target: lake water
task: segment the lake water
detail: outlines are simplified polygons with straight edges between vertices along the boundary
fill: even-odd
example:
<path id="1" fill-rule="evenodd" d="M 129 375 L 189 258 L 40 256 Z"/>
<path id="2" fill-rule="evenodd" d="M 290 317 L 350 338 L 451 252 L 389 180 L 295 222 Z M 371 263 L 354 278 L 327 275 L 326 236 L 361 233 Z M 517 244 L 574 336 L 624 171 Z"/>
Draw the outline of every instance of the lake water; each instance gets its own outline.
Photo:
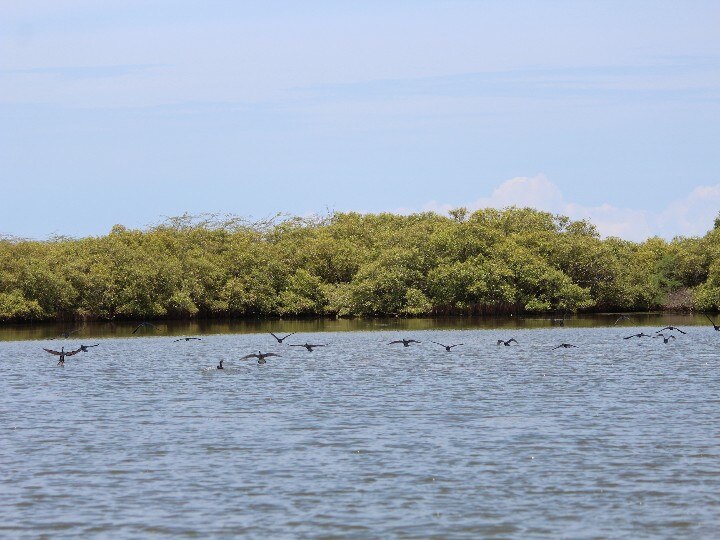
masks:
<path id="1" fill-rule="evenodd" d="M 720 332 L 687 317 L 687 334 L 666 345 L 661 339 L 621 339 L 649 327 L 626 322 L 623 327 L 604 327 L 577 320 L 560 327 L 543 323 L 490 328 L 467 321 L 444 325 L 399 321 L 369 323 L 375 330 L 307 331 L 280 345 L 264 333 L 204 333 L 202 341 L 174 342 L 172 326 L 129 337 L 127 327 L 92 342 L 92 327 L 67 340 L 28 339 L 38 330 L 54 336 L 57 327 L 7 328 L 0 349 L 0 536 L 15 538 L 62 537 L 334 537 L 588 538 L 605 537 L 716 538 L 720 527 Z M 64 369 L 42 347 L 74 346 L 99 342 L 100 346 L 67 359 Z M 278 352 L 263 365 L 237 358 L 257 350 Z M 423 341 L 407 348 L 387 343 L 403 336 Z M 286 343 L 328 343 L 311 353 Z M 311 323 L 276 322 L 267 324 L 280 331 Z M 450 353 L 429 341 L 464 344 Z M 519 346 L 496 346 L 496 339 L 516 337 Z M 578 348 L 551 350 L 562 341 Z M 214 368 L 224 358 L 226 370 Z"/>

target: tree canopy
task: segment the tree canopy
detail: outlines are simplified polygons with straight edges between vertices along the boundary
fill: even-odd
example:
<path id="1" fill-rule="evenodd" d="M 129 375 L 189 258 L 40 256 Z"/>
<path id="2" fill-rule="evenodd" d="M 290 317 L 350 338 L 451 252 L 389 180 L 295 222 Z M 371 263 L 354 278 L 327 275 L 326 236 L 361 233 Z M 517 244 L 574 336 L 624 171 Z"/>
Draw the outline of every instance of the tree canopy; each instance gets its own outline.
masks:
<path id="1" fill-rule="evenodd" d="M 717 226 L 702 238 L 649 239 L 639 244 L 615 238 L 601 239 L 593 224 L 527 208 L 511 207 L 503 210 L 485 209 L 471 213 L 462 208 L 451 211 L 448 218 L 429 212 L 409 215 L 340 213 L 314 218 L 282 217 L 255 223 L 239 218 L 219 220 L 206 216 L 179 216 L 145 230 L 132 230 L 116 224 L 107 236 L 75 239 L 62 237 L 41 241 L 0 237 L 0 321 L 277 316 L 414 316 L 430 314 L 493 314 L 619 310 L 694 309 L 713 311 L 720 309 L 720 230 Z"/>

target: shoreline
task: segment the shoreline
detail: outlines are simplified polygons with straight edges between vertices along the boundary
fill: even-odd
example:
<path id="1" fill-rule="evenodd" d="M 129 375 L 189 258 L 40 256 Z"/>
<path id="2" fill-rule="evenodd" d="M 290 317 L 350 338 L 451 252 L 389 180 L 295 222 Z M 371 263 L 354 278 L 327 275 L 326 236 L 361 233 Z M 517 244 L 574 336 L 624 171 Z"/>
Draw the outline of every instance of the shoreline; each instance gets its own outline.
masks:
<path id="1" fill-rule="evenodd" d="M 590 313 L 576 314 L 566 318 L 562 325 L 556 317 L 543 314 L 525 317 L 501 316 L 465 316 L 364 318 L 220 319 L 169 319 L 152 321 L 157 330 L 143 329 L 132 335 L 132 331 L 138 326 L 138 321 L 89 321 L 85 323 L 71 324 L 60 322 L 0 323 L 0 341 L 49 340 L 75 341 L 92 338 L 163 337 L 189 335 L 258 334 L 274 331 L 304 333 L 375 331 L 397 332 L 471 330 L 487 330 L 554 329 L 559 330 L 577 328 L 616 328 L 659 327 L 669 324 L 680 326 L 712 327 L 704 314 L 653 311 L 628 313 L 630 320 L 623 320 L 614 325 L 620 314 L 616 313 Z M 78 329 L 78 333 L 66 339 L 60 338 L 60 333 Z"/>

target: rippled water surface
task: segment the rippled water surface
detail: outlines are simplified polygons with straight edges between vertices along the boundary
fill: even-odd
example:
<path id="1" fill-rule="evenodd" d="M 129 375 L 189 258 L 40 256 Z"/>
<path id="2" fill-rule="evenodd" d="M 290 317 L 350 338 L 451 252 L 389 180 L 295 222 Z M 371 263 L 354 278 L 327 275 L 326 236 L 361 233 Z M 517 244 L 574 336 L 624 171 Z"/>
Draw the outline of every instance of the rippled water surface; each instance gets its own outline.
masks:
<path id="1" fill-rule="evenodd" d="M 89 339 L 0 341 L 0 537 L 226 537 L 235 535 L 285 537 L 617 537 L 714 538 L 720 528 L 720 381 L 718 355 L 720 333 L 707 326 L 695 326 L 666 346 L 661 339 L 621 339 L 649 327 L 565 328 L 323 332 L 300 334 L 287 341 L 329 344 L 313 352 L 274 343 L 270 336 L 260 333 L 204 335 L 202 341 L 176 343 L 167 335 L 99 338 L 99 347 L 67 359 L 64 369 L 42 347 L 74 346 Z M 262 365 L 236 359 L 260 348 L 282 354 Z M 388 341 L 407 336 L 424 342 L 407 348 Z M 429 341 L 464 344 L 449 353 Z M 514 336 L 520 346 L 496 346 L 496 340 Z M 579 348 L 551 350 L 561 342 L 575 343 Z M 222 358 L 227 370 L 214 369 Z"/>

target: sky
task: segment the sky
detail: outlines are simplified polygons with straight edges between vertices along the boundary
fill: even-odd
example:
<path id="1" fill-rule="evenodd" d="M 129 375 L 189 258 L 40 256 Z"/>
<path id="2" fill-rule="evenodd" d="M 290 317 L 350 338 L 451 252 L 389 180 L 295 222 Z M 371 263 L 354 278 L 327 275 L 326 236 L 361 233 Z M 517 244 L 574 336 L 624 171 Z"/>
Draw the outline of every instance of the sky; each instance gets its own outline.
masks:
<path id="1" fill-rule="evenodd" d="M 720 2 L 712 1 L 411 0 L 233 2 L 229 0 L 0 0 L 0 234 L 41 239 L 56 235 L 81 236 L 106 234 L 115 223 L 139 229 L 184 213 L 234 214 L 260 219 L 280 212 L 301 215 L 341 211 L 444 212 L 455 207 L 529 206 L 594 222 L 602 235 L 641 240 L 650 236 L 701 235 L 711 228 L 720 205 Z"/>

